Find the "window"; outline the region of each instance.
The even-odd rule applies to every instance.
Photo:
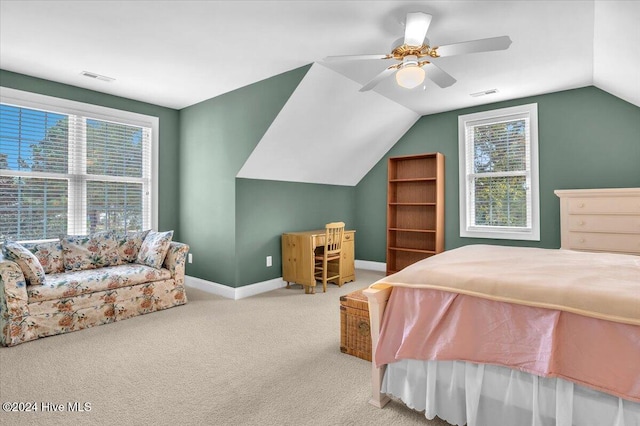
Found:
[[[158,122],[157,118],[9,89],[0,88],[0,233],[9,238],[22,241],[57,238],[62,234],[85,234],[102,230],[136,230],[156,228],[156,187],[155,164]]]
[[[459,116],[460,200],[460,237],[507,239],[540,241],[538,177],[537,103],[521,106]]]

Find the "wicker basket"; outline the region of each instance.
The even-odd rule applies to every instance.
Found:
[[[341,344],[340,348],[341,352],[352,355],[371,362],[372,356],[372,347],[367,297],[363,295],[362,290],[359,290],[340,297],[341,335]]]

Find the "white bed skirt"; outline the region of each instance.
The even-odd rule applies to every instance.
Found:
[[[508,425],[528,426],[640,426],[640,404],[590,389],[562,379],[540,377],[504,367],[459,361],[432,361],[402,360],[387,366],[382,386],[382,392],[401,400],[410,408],[424,412],[427,419],[433,419],[436,415],[454,425],[483,426]]]

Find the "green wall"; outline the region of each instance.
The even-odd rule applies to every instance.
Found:
[[[317,228],[330,221],[342,220],[351,228],[355,228],[355,187],[350,187],[241,179],[235,176],[308,70],[308,65],[186,108],[179,111],[1,70],[0,86],[160,117],[159,229],[175,229],[174,239],[190,244],[194,262],[187,265],[187,275],[235,287],[281,277],[281,259],[280,236],[282,232]],[[267,255],[273,256],[273,266],[267,268],[264,261]],[[329,210],[317,206],[329,202],[333,207]]]
[[[265,204],[268,198],[278,199],[282,197],[280,185],[236,179],[236,175],[309,69],[305,66],[202,102],[180,111],[180,220],[180,235],[191,247],[193,263],[187,265],[187,275],[233,287],[237,287],[280,276],[275,265],[264,271],[265,257],[262,246],[274,257],[274,263],[279,262],[279,249],[275,250],[275,242],[281,227],[268,222],[276,216],[279,220],[297,222],[296,209],[282,209],[277,216],[273,214],[275,206]],[[309,186],[309,192],[326,193],[322,186]],[[272,212],[262,218],[261,211]],[[248,232],[246,226],[253,227],[254,232]],[[236,197],[241,205],[236,205]]]
[[[328,222],[343,221],[348,229],[355,229],[355,204],[354,199],[355,187],[245,179],[236,179],[236,253],[238,264],[237,282],[241,285],[282,277],[281,246],[281,234],[285,232],[303,231],[322,228]],[[266,267],[266,258],[270,254],[273,258],[273,267]],[[356,241],[359,236],[356,232]]]
[[[559,247],[559,202],[552,190],[565,188],[640,187],[640,109],[594,87],[571,90],[422,117],[355,187],[241,179],[235,176],[308,70],[305,66],[186,108],[179,111],[1,70],[0,85],[7,87],[160,117],[159,229],[175,229],[175,239],[190,244],[194,262],[187,265],[187,275],[235,287],[281,277],[280,233],[317,228],[330,221],[341,220],[357,232],[356,259],[384,262],[386,241],[386,197],[387,157],[428,152],[442,152],[446,158],[446,195],[445,245],[448,250],[462,245],[481,243],[534,246],[552,248]],[[538,102],[540,175],[541,242],[459,238],[457,115]],[[273,256],[273,267],[266,268],[265,256]]]
[[[449,249],[468,244],[490,244],[531,246],[556,249],[560,246],[559,201],[553,192],[556,189],[621,187],[640,187],[640,108],[593,87],[577,89],[426,116],[422,117],[360,182],[355,189],[357,238],[356,259],[384,262],[386,255],[386,186],[388,157],[429,152],[442,152],[445,156],[445,247]],[[529,103],[538,103],[541,238],[539,242],[461,238],[459,234],[458,121],[459,115]]]
[[[179,240],[181,238],[179,230],[179,209],[176,201],[178,197],[179,157],[180,152],[179,133],[179,111],[111,95],[15,73],[0,69],[0,86],[96,105],[159,117],[159,171],[158,230],[175,230],[174,239]]]

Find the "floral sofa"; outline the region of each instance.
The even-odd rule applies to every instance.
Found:
[[[33,244],[5,241],[0,258],[0,345],[11,346],[35,339],[117,321],[187,303],[184,285],[185,259],[189,249],[188,245],[171,241],[173,232],[144,231],[135,233],[119,234],[112,232],[100,232],[87,236],[65,236],[59,240]]]

